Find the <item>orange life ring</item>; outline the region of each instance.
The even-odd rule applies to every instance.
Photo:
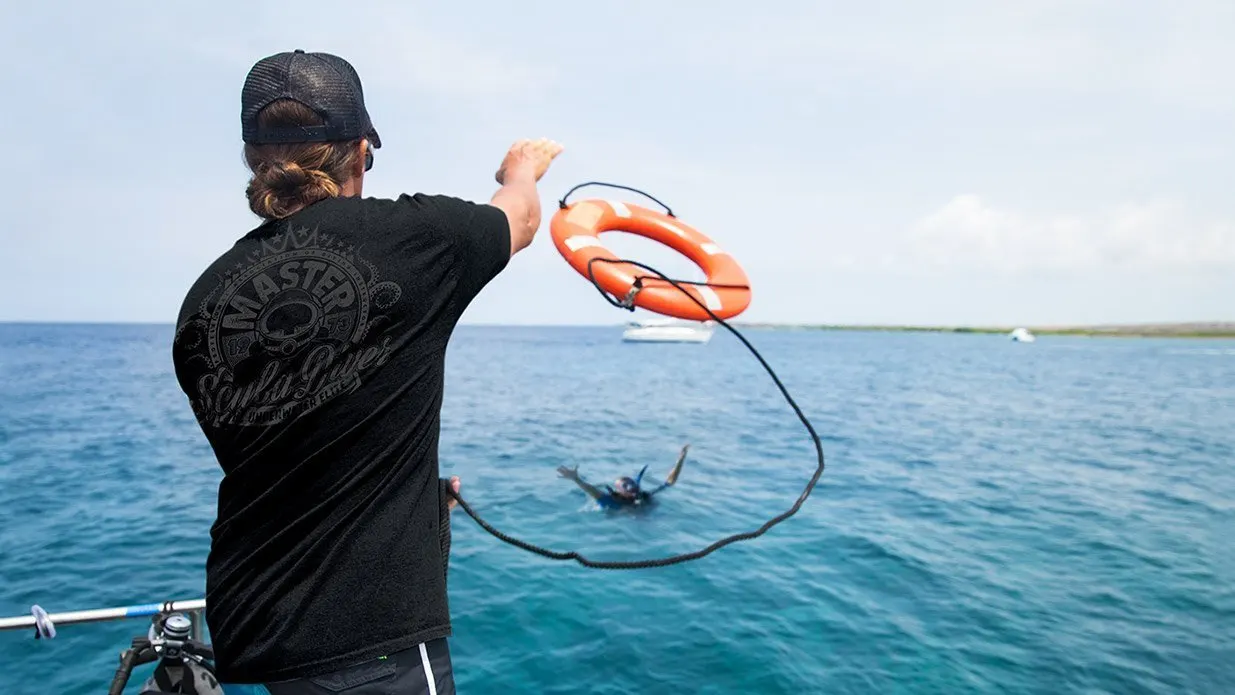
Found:
[[[592,275],[602,290],[620,299],[626,299],[639,278],[642,286],[632,296],[634,306],[681,319],[705,321],[713,318],[681,290],[644,270],[626,263],[591,262],[597,258],[615,261],[619,259],[598,239],[601,232],[624,231],[657,241],[683,254],[704,271],[708,285],[681,285],[719,318],[728,319],[741,313],[750,305],[751,293],[746,274],[733,257],[726,253],[708,237],[674,217],[632,204],[600,199],[576,201],[558,210],[551,220],[550,231],[556,248],[578,273],[588,278],[590,263]]]

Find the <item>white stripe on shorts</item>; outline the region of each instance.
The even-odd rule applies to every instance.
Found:
[[[435,679],[425,644],[421,643],[419,646],[419,651],[429,691],[429,695],[437,695]]]

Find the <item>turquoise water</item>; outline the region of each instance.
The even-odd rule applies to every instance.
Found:
[[[761,539],[727,548],[702,561],[660,570],[609,572],[548,561],[499,543],[457,511],[450,583],[455,668],[462,693],[1231,693],[1235,685],[1235,341],[1045,338],[1032,345],[1014,345],[1000,336],[755,331],[751,335],[823,434],[829,469],[802,511]],[[442,443],[444,471],[463,476],[463,494],[497,526],[533,542],[607,559],[633,559],[691,550],[728,533],[752,528],[791,503],[814,466],[809,440],[755,361],[723,331],[707,346],[621,344],[615,328],[463,328],[451,346]],[[0,615],[24,614],[33,603],[58,611],[200,596],[218,471],[169,369],[170,327],[0,325]],[[136,622],[63,627],[54,642],[35,641],[25,631],[0,633],[0,694],[105,692],[119,652],[146,625]],[[553,468],[577,463],[590,480],[611,479],[650,463],[649,475],[664,476],[685,441],[693,450],[680,482],[651,514],[616,516],[595,511]],[[395,577],[374,577],[372,591],[416,591]]]

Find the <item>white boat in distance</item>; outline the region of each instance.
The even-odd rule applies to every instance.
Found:
[[[651,319],[642,321],[629,322],[623,334],[623,342],[699,343],[708,343],[714,332],[715,326],[713,321],[700,322],[684,321],[673,319]]]
[[[1013,342],[1022,342],[1031,343],[1036,340],[1035,336],[1026,328],[1017,328],[1011,332],[1010,337]]]

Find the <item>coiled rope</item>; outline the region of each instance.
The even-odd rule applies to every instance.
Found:
[[[456,499],[460,507],[483,529],[499,540],[532,553],[555,560],[574,560],[586,567],[600,569],[642,569],[664,567],[702,558],[721,548],[736,542],[757,538],[779,523],[796,514],[813,490],[825,469],[825,459],[821,441],[813,426],[786,388],[774,370],[744,335],[715,313],[686,289],[684,285],[699,285],[715,287],[732,287],[670,278],[650,266],[631,260],[592,258],[588,265],[588,279],[611,305],[634,312],[634,300],[645,279],[654,279],[666,282],[685,294],[709,315],[711,319],[728,330],[752,353],[772,379],[809,434],[817,453],[817,466],[801,493],[790,508],[770,519],[756,530],[730,535],[696,551],[656,559],[627,561],[595,561],[572,551],[554,551],[510,536],[497,529],[480,517],[464,499],[447,486],[446,490]],[[597,262],[627,264],[649,272],[651,276],[638,276],[634,286],[626,297],[620,299],[610,296],[597,282],[592,271],[592,264]],[[648,194],[633,188],[599,182],[589,182],[574,187],[558,202],[561,208],[567,208],[566,198],[577,189],[590,185],[608,186],[635,192],[661,204],[672,217],[672,210]]]

